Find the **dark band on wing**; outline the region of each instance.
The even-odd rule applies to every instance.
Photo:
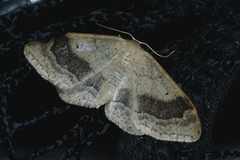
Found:
[[[68,38],[65,36],[64,36],[59,39],[54,39],[54,43],[52,47],[51,46],[51,50],[55,56],[58,64],[63,68],[66,69],[75,75],[79,80],[85,75],[92,70],[89,63],[83,59],[74,54],[69,44],[69,38]]]
[[[185,111],[188,110],[192,110],[193,108],[189,101],[185,100],[181,97],[177,97],[176,99],[169,101],[164,101],[157,99],[155,99],[147,95],[142,95],[138,97],[139,107],[139,111],[141,111],[149,114],[159,119],[181,118],[182,118]]]

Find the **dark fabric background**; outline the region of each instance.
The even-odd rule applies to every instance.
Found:
[[[215,1],[209,0],[179,1],[169,0],[118,0],[110,1],[106,0],[100,1],[52,0],[18,9],[6,15],[0,17],[0,123],[0,159],[20,159],[114,159],[133,160],[146,159],[150,160],[167,159],[201,159],[234,158],[240,157],[239,117],[240,87],[240,1],[224,0]],[[165,55],[174,50],[180,50],[182,53],[176,53],[166,59],[158,57],[150,52],[189,97],[196,106],[202,125],[202,136],[196,143],[186,143],[159,141],[147,136],[133,136],[122,131],[105,117],[103,107],[99,109],[89,109],[64,103],[58,96],[54,86],[40,77],[26,59],[23,54],[24,45],[31,41],[41,40],[47,42],[53,37],[57,38],[68,32],[73,32],[118,35],[118,33],[101,28],[94,22],[129,32],[138,39],[147,43],[159,53]],[[122,35],[125,39],[129,37]]]

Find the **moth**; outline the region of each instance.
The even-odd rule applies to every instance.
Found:
[[[193,142],[199,139],[201,132],[201,124],[195,107],[191,101],[187,96],[167,73],[150,54],[142,49],[140,45],[141,41],[136,40],[133,36],[133,40],[127,40],[117,36],[77,33],[68,33],[58,39],[53,39],[46,43],[38,41],[29,43],[25,46],[24,51],[25,56],[40,75],[54,85],[61,99],[70,104],[92,108],[98,108],[105,104],[105,113],[107,118],[126,132],[135,135],[148,135],[159,140],[186,142]]]

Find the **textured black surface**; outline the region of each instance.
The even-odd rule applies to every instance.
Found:
[[[122,159],[195,159],[232,158],[240,156],[239,134],[239,98],[240,88],[239,84],[240,72],[240,24],[239,1],[221,0],[216,2],[211,0],[203,1],[145,0],[131,1],[126,0],[108,1],[97,1],[89,0],[82,3],[72,0],[53,0],[32,6],[18,9],[12,13],[0,17],[0,95],[1,99],[0,122],[0,145],[3,152],[1,156],[9,159],[22,158],[28,159],[41,158],[50,154],[56,154],[55,160],[70,157],[77,159],[87,159],[97,151],[90,149],[98,146],[99,151],[105,148],[110,151],[106,155],[111,155],[115,147],[115,159]],[[47,42],[53,37],[57,38],[69,31],[74,32],[104,34],[109,34],[113,35],[118,33],[97,27],[94,22],[130,32],[138,39],[147,43],[158,52],[162,54],[166,54],[175,49],[182,51],[164,59],[153,55],[157,60],[189,97],[196,106],[202,125],[202,136],[196,143],[185,143],[158,141],[148,136],[136,136],[125,134],[120,136],[122,132],[105,117],[102,106],[99,110],[84,108],[66,104],[59,97],[54,87],[39,76],[23,55],[23,46],[31,41],[41,40]],[[64,150],[58,158],[57,153],[62,146]],[[25,148],[29,148],[25,155],[20,151]],[[90,154],[84,154],[84,150],[90,150]],[[113,159],[108,157],[104,159]]]

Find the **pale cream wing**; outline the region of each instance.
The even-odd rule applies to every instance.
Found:
[[[136,59],[137,63],[136,64],[135,72],[137,73],[137,96],[138,104],[137,117],[134,122],[137,129],[141,130],[145,134],[161,140],[175,141],[192,142],[198,140],[201,134],[201,127],[199,118],[196,110],[193,104],[184,92],[180,88],[172,79],[167,73],[155,60],[148,52],[142,51]]]
[[[123,48],[123,55],[122,59],[119,59],[119,62],[115,69],[119,71],[113,74],[115,75],[116,79],[121,79],[119,85],[114,93],[112,98],[105,106],[105,112],[106,116],[108,119],[116,124],[122,129],[127,132],[131,134],[138,135],[143,135],[142,131],[136,128],[134,122],[134,115],[136,116],[137,115],[135,111],[137,106],[136,102],[136,94],[134,93],[137,85],[134,81],[134,75],[137,75],[134,71],[134,64],[136,56],[135,52],[136,48],[134,47],[139,47],[139,44],[134,41],[130,40],[125,40],[126,42],[124,47]]]
[[[26,45],[24,50],[25,56],[43,78],[49,81],[56,86],[57,89],[61,98],[68,103],[89,107],[99,107],[107,102],[111,99],[114,92],[120,81],[120,79],[115,79],[115,73],[123,77],[124,71],[128,69],[126,67],[120,71],[117,69],[119,59],[122,59],[122,48],[124,48],[125,40],[119,37],[113,36],[108,36],[89,34],[67,33],[66,35],[58,39],[53,39],[47,43],[37,42],[32,42]]]
[[[106,106],[105,111],[107,117],[125,131],[131,134],[140,135],[148,135],[160,140],[176,141],[193,142],[200,138],[201,130],[201,125],[195,107],[189,99],[179,87],[165,71],[154,59],[150,54],[146,52],[136,42],[130,41],[126,45],[126,47],[133,58],[131,62],[133,64],[131,68],[127,73],[124,79],[122,80],[113,97]]]
[[[136,74],[134,71],[134,66],[132,66],[128,71],[125,76],[123,80],[122,80],[113,97],[106,105],[105,107],[105,111],[106,117],[117,125],[126,132],[136,135],[142,135],[145,133],[140,129],[138,129],[135,125],[135,121],[137,117],[137,112],[136,112],[138,107],[137,102],[137,97],[136,90],[137,84],[134,80],[136,76]],[[132,61],[129,63],[133,63]],[[134,58],[136,58],[135,55]]]

